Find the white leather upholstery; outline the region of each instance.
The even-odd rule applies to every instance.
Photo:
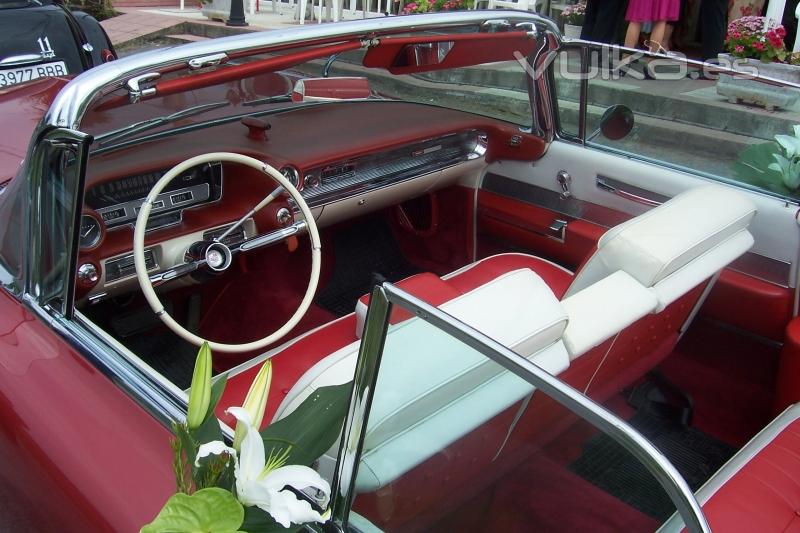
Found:
[[[479,353],[420,319],[414,318],[392,327],[387,337],[371,412],[368,432],[357,484],[359,490],[373,490],[390,482],[532,392],[531,386]],[[569,367],[569,355],[560,339],[567,324],[567,316],[561,305],[541,278],[527,268],[505,274],[468,293],[442,305],[441,309],[555,374]],[[318,387],[344,383],[353,378],[359,345],[355,342],[320,361],[297,382],[277,411],[275,419],[284,417]]]
[[[712,185],[687,190],[653,209],[611,229],[601,237],[596,251],[586,264],[577,274],[565,296],[570,296],[618,270],[625,271],[646,288],[653,287],[671,277],[671,288],[664,294],[674,294],[673,289],[686,284],[677,280],[685,267],[692,266],[691,277],[699,282],[709,277],[726,265],[721,259],[743,253],[742,245],[746,242],[747,227],[755,215],[756,209],[747,196],[727,187]],[[692,263],[704,256],[708,259],[697,264]],[[706,254],[712,254],[715,262]]]
[[[565,331],[563,340],[572,360],[615,335],[639,319],[652,312],[657,308],[659,303],[656,296],[627,273],[618,271],[561,301],[569,317],[569,324]]]

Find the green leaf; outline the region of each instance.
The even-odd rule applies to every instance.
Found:
[[[225,389],[228,377],[228,374],[221,374],[213,384],[211,388],[211,394],[209,408],[204,419],[204,423],[210,418],[215,416],[214,413],[217,405]]]
[[[191,496],[179,493],[171,496],[153,522],[143,527],[140,533],[170,533],[181,532],[204,533],[226,533],[239,531],[244,519],[244,510],[242,506],[229,491],[218,488],[202,489]]]
[[[274,520],[272,516],[257,507],[245,507],[244,520],[241,528],[249,533],[294,533],[303,529],[302,525],[291,524],[289,528],[285,528]]]
[[[799,140],[793,136],[785,135],[775,135],[775,139],[786,152],[786,157],[790,159],[800,152],[800,140]]]
[[[736,180],[787,196],[798,197],[798,191],[789,189],[784,185],[782,172],[770,167],[775,161],[774,155],[783,155],[781,147],[775,142],[770,142],[755,144],[747,147],[739,154],[739,158],[733,164],[731,168],[733,176]]]
[[[333,445],[339,437],[347,412],[352,386],[352,381],[341,385],[321,387],[307,398],[290,414],[284,418],[271,424],[261,432],[267,454],[272,450],[278,453],[291,446],[287,464],[299,464],[309,466]]]

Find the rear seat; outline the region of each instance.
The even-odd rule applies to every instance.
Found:
[[[800,404],[795,404],[786,410],[756,436],[716,473],[696,494],[712,530],[716,532],[758,532],[763,533],[800,531]],[[683,528],[683,523],[675,514],[661,527],[660,532],[677,532]]]

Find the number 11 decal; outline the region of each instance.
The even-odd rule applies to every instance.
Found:
[[[45,36],[44,38],[38,38],[37,41],[40,47],[41,55],[45,58],[51,58],[55,56],[55,53],[50,44],[49,38]]]

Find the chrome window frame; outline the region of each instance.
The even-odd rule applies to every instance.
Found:
[[[560,120],[560,109],[558,102],[557,87],[554,83],[551,104],[555,118],[555,139],[581,145],[587,148],[601,151],[711,180],[784,201],[788,205],[800,206],[800,199],[792,198],[742,182],[668,161],[648,157],[614,147],[586,141],[586,117],[588,102],[589,79],[583,78],[580,85],[579,118],[579,134],[576,136],[562,130]],[[689,67],[706,68],[712,67],[716,73],[728,74],[734,77],[750,79],[772,85],[800,89],[800,84],[793,83],[764,76],[753,76],[729,68],[680,57],[667,56],[639,49],[582,40],[563,41],[558,52],[579,48],[581,58],[581,71],[587,74],[589,66],[589,54],[592,48],[611,47],[624,53],[639,53],[648,58],[671,61],[684,64]]]
[[[355,373],[354,384],[332,485],[331,505],[333,525],[340,531],[347,531],[349,514],[355,495],[356,474],[362,452],[367,429],[367,422],[376,387],[377,379],[393,306],[397,305],[477,351],[535,387],[615,440],[641,462],[656,479],[674,504],[689,531],[707,533],[711,531],[701,508],[687,483],[665,456],[643,436],[618,417],[532,362],[439,309],[389,283],[385,283],[372,291]]]

